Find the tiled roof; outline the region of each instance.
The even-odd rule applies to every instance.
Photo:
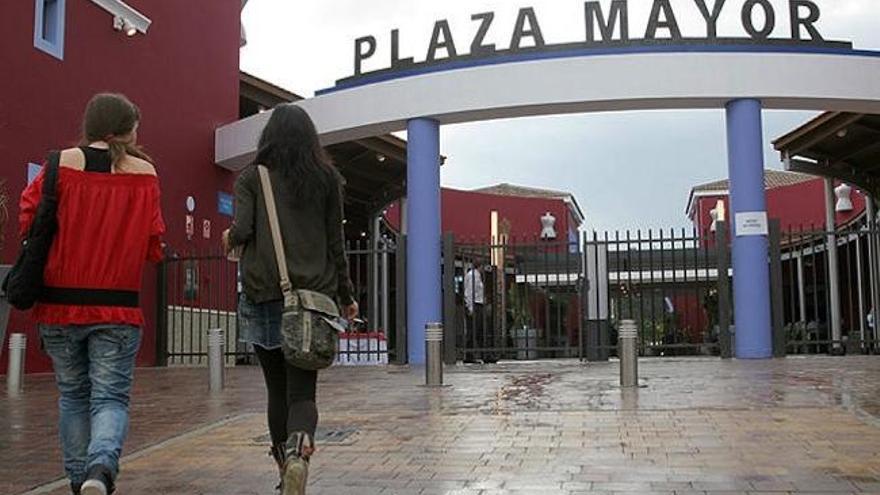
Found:
[[[473,192],[503,196],[525,198],[534,198],[562,200],[569,204],[569,207],[577,218],[579,223],[583,222],[585,217],[583,211],[572,193],[552,190],[529,187],[515,185],[506,183],[496,185],[473,190]]]
[[[559,199],[564,199],[572,197],[572,193],[543,189],[513,185],[514,184],[503,183],[497,185],[473,190],[476,192],[505,196],[534,198]]]
[[[767,190],[794,185],[813,180],[817,178],[816,176],[801,173],[772,170],[765,170],[765,187]],[[729,180],[722,180],[694,186],[693,192],[716,191],[727,191],[729,188]]]

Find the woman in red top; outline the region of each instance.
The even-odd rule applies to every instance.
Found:
[[[150,158],[135,145],[140,111],[123,95],[99,94],[90,101],[84,115],[82,146],[61,151],[57,185],[59,225],[44,272],[45,288],[32,314],[39,325],[43,347],[52,360],[60,395],[60,432],[65,468],[74,494],[103,495],[113,492],[123,442],[128,431],[129,399],[135,358],[140,342],[140,328],[145,321],[138,301],[145,261],[160,261],[162,254],[161,237],[165,228],[161,213],[158,179]],[[28,231],[40,200],[43,181],[42,173],[22,194],[20,222],[22,236]]]

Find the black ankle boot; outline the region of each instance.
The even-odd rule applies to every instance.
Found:
[[[307,483],[309,464],[309,459],[314,450],[314,445],[312,437],[308,433],[302,432],[295,432],[289,436],[286,446],[285,454],[286,458],[284,471],[282,479],[282,495],[304,495]]]
[[[275,461],[278,467],[280,480],[276,488],[277,491],[283,491],[283,477],[286,458],[286,444],[281,444],[275,445],[270,448],[270,455]]]

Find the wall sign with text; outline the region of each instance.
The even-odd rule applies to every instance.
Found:
[[[766,212],[743,212],[735,214],[735,234],[737,237],[758,236],[769,236],[768,217]]]
[[[231,194],[220,191],[218,194],[218,201],[217,206],[219,214],[230,217],[234,216],[234,198]]]
[[[809,46],[852,50],[852,42],[826,41],[816,24],[821,20],[821,8],[812,0],[736,0],[683,0],[675,4],[672,0],[634,0],[653,3],[646,25],[637,25],[631,21],[629,0],[612,0],[610,4],[592,0],[579,5],[572,1],[572,15],[583,18],[583,38],[568,43],[547,44],[538,10],[531,7],[519,9],[509,44],[501,47],[486,41],[497,29],[508,33],[511,26],[498,26],[495,12],[481,12],[471,15],[473,36],[455,38],[449,20],[436,20],[428,45],[421,53],[402,54],[400,29],[392,29],[388,36],[368,35],[354,39],[354,75],[338,80],[337,87],[347,85],[368,77],[375,77],[421,67],[495,58],[524,53],[560,52],[581,49],[624,49],[642,46],[705,46],[748,45]],[[701,15],[706,37],[684,37],[679,19],[682,3],[693,3]],[[380,39],[390,44],[390,58],[385,68],[364,73],[364,63],[375,57]],[[718,35],[719,19],[734,10],[739,15],[741,36],[723,37]],[[788,27],[787,32],[780,33],[783,24]]]

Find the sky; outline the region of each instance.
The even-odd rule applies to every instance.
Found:
[[[441,131],[441,152],[448,158],[441,175],[444,187],[470,189],[505,182],[574,193],[587,216],[585,229],[599,231],[644,228],[677,228],[690,226],[685,210],[690,189],[695,185],[728,177],[724,117],[722,110],[626,112],[537,117],[444,126]],[[533,6],[548,44],[583,40],[583,0],[440,0],[249,0],[242,16],[249,43],[241,51],[241,69],[306,97],[353,74],[354,39],[371,34],[378,39],[377,53],[364,64],[365,72],[388,65],[391,29],[399,29],[401,55],[424,59],[435,20],[447,19],[460,50],[466,52],[477,26],[470,15],[491,11],[497,14],[486,41],[505,48],[509,43],[519,8]],[[851,41],[857,49],[880,50],[880,0],[813,0],[823,11],[817,27],[825,39]],[[772,148],[771,141],[806,122],[817,113],[784,111],[764,111],[765,167],[782,169],[778,154]],[[705,36],[705,23],[693,0],[671,0],[684,36]],[[744,0],[726,0],[719,23],[718,36],[744,36],[739,18]],[[648,0],[629,0],[631,37],[642,38],[652,2]],[[788,0],[770,0],[776,12],[777,27],[772,37],[789,36]],[[611,0],[599,0],[606,12]],[[761,26],[762,16],[757,13],[754,24]]]

